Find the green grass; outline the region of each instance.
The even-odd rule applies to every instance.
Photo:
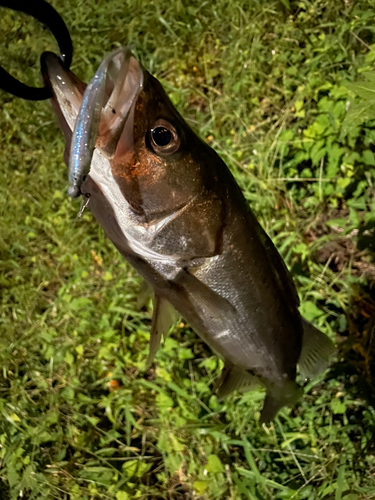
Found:
[[[293,274],[301,298],[303,314],[341,344],[336,361],[330,372],[308,386],[305,396],[293,409],[283,409],[272,425],[257,424],[264,393],[252,392],[218,403],[210,391],[222,364],[184,323],[177,326],[158,354],[153,368],[145,372],[152,307],[135,308],[141,280],[121,258],[88,212],[77,221],[78,203],[68,198],[63,139],[49,104],[24,102],[0,92],[0,499],[7,499],[210,499],[292,499],[361,500],[375,498],[374,330],[375,166],[374,155],[375,115],[346,119],[347,110],[362,105],[349,82],[363,80],[361,73],[372,71],[375,58],[374,6],[372,0],[250,1],[119,1],[53,1],[72,33],[75,50],[72,69],[87,82],[103,57],[116,46],[130,44],[138,58],[162,83],[189,124],[218,151],[233,172],[255,212],[281,252]],[[50,35],[30,19],[0,8],[0,63],[25,81],[39,84],[38,58],[43,50],[56,50]]]

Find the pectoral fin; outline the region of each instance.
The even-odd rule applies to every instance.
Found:
[[[309,322],[303,318],[303,326],[304,330],[300,357],[298,361],[298,365],[301,376],[305,379],[312,379],[327,368],[329,363],[329,359],[334,350],[334,346],[331,340],[322,332],[316,328]]]
[[[222,375],[215,386],[214,390],[219,387],[217,395],[219,401],[223,399],[231,393],[236,390],[247,391],[252,389],[260,385],[259,379],[254,375],[244,370],[242,370],[234,366],[226,365],[223,370]]]
[[[150,338],[150,350],[146,366],[149,368],[152,363],[159,348],[162,336],[165,339],[170,329],[175,323],[177,319],[176,313],[174,309],[167,300],[162,297],[155,295],[154,304],[154,310],[153,314]]]
[[[153,291],[152,287],[147,281],[143,281],[141,285],[139,293],[137,299],[136,308],[138,311],[144,307],[149,299],[153,296]]]
[[[232,304],[228,300],[217,293],[201,281],[195,276],[184,269],[178,273],[178,274],[174,281],[178,285],[182,286],[191,297],[194,302],[207,313],[216,318],[232,320],[235,316],[236,310]]]

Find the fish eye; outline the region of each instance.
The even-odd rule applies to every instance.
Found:
[[[180,139],[178,134],[174,126],[168,121],[163,119],[158,119],[155,123],[150,132],[151,145],[156,153],[165,154],[171,154],[177,151],[180,145]]]
[[[172,135],[171,131],[164,127],[160,126],[159,126],[151,130],[153,142],[157,145],[157,146],[162,147],[168,146],[172,140]]]

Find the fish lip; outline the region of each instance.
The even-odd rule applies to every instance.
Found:
[[[97,146],[107,158],[111,158],[115,155],[119,141],[126,139],[126,143],[130,142],[132,147],[133,143],[134,109],[140,92],[143,88],[144,80],[144,69],[140,63],[135,59],[129,47],[120,47],[109,54],[105,57],[96,73],[100,73],[100,69],[108,65],[106,85],[114,85],[112,89],[106,89],[106,93],[101,116],[100,121],[98,140]],[[130,149],[129,143],[125,149]]]

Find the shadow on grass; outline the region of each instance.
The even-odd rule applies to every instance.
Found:
[[[339,346],[338,353],[338,362],[333,365],[328,376],[339,381],[343,384],[345,392],[351,395],[355,401],[361,400],[361,404],[347,408],[345,415],[349,436],[357,451],[353,456],[353,469],[359,478],[363,477],[363,471],[366,466],[366,458],[375,454],[375,417],[370,420],[364,418],[364,410],[369,409],[374,416],[375,408],[375,280],[367,284],[357,285],[353,290],[353,295],[346,312],[348,324],[346,331],[341,334],[342,341]],[[363,439],[368,432],[374,437]],[[342,414],[334,417],[343,418]]]
[[[371,406],[375,407],[375,281],[372,281],[367,284],[353,286],[353,295],[346,312],[348,324],[346,331],[342,333],[342,341],[339,347],[339,360],[331,369],[331,373],[332,377],[342,380],[347,391],[358,397],[362,398],[368,402]]]
[[[0,480],[0,496],[1,500],[10,500],[9,487],[7,484]]]

